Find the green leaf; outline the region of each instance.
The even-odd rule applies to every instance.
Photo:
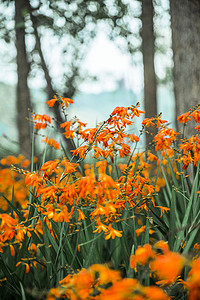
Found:
[[[168,241],[170,249],[173,250],[173,248],[175,240],[175,231],[177,227],[176,216],[176,204],[175,206],[176,200],[176,195],[174,190],[172,190],[172,194],[170,210],[170,214],[169,229]]]
[[[26,298],[23,286],[21,282],[19,282],[21,290],[21,292],[22,300],[26,300]]]
[[[190,235],[189,239],[186,243],[186,246],[185,246],[182,254],[184,254],[188,253],[191,249],[191,247],[194,243],[195,238],[199,230],[199,227],[198,227],[194,229]]]
[[[145,232],[144,243],[147,244],[149,243],[149,212],[147,212],[146,221],[146,227]]]
[[[171,161],[168,156],[167,154],[168,165],[170,169],[171,174],[174,186],[178,189],[182,188],[181,187],[181,186],[176,178],[176,175],[174,171],[172,166]],[[177,200],[180,208],[179,207],[179,211],[181,208],[181,212],[184,214],[185,213],[186,205],[184,200],[180,194],[178,192],[177,196]],[[184,189],[183,192],[185,191]]]
[[[11,273],[11,272],[5,263],[3,258],[1,254],[0,255],[0,268],[2,271],[4,275],[7,279],[7,280],[10,284],[11,288],[14,292],[15,293],[19,295],[20,295],[20,291],[18,287],[18,279],[16,275],[16,274]]]
[[[50,246],[51,246],[49,242],[48,233],[49,230],[47,226],[46,221],[44,223],[41,217],[41,219],[43,230],[43,234],[45,246],[45,256],[47,268],[47,287],[49,290],[52,286],[52,282],[51,279],[53,274],[52,269],[51,252]]]
[[[188,205],[186,209],[185,215],[181,225],[181,229],[180,230],[177,234],[177,236],[174,247],[174,251],[178,251],[181,243],[181,241],[185,239],[185,228],[187,228],[188,223],[190,215],[191,217],[192,215],[193,207],[195,196],[195,195],[197,192],[197,184],[199,176],[199,163],[198,165],[197,172],[195,176],[191,193]]]
[[[20,211],[21,210],[19,210],[13,205],[11,201],[10,201],[1,193],[0,192],[0,196],[2,196],[10,206],[11,207],[14,212],[15,210],[15,212],[18,216],[20,221],[25,221],[25,219]]]

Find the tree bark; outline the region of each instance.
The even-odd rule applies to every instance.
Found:
[[[188,111],[191,107],[200,103],[200,0],[186,0],[182,1],[178,0],[170,0],[171,28],[172,26],[172,44],[174,64],[173,74],[174,76],[174,88],[176,104],[176,114],[179,115]],[[187,124],[185,131],[185,136],[188,137],[194,132],[194,124],[191,122]],[[177,124],[178,130],[182,128],[182,124]]]
[[[157,114],[157,101],[156,78],[154,64],[154,39],[155,41],[153,24],[154,10],[152,0],[142,0],[142,12],[141,16],[142,24],[142,28],[141,32],[142,42],[143,64],[144,68],[144,95],[145,117],[148,118],[155,117]],[[156,133],[156,128],[152,127],[149,131],[152,135],[146,133],[146,145],[152,142],[153,137]]]
[[[15,0],[15,26],[16,42],[17,58],[16,56],[17,64],[17,74],[18,78],[17,87],[17,123],[19,135],[19,147],[20,153],[23,153],[27,158],[31,159],[31,137],[29,121],[26,119],[28,116],[28,109],[30,106],[30,92],[28,86],[29,63],[28,62],[26,49],[25,38],[25,20],[24,16],[26,8],[26,0]]]

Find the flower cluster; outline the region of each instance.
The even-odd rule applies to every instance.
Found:
[[[70,299],[92,299],[103,300],[112,299],[125,300],[129,299],[140,300],[165,300],[169,299],[167,295],[163,290],[156,286],[148,287],[142,286],[138,280],[130,278],[123,278],[119,272],[115,270],[111,270],[108,266],[104,265],[99,265],[95,264],[88,269],[83,269],[78,273],[73,275],[69,275],[59,282],[59,287],[51,289],[47,297],[47,300],[52,300],[60,297],[64,297]]]
[[[161,115],[144,119],[139,137],[135,133],[132,126],[135,119],[144,113],[137,104],[127,107],[116,107],[105,122],[100,123],[94,128],[89,128],[76,117],[59,124],[63,137],[67,139],[76,139],[80,146],[72,151],[72,159],[63,155],[60,144],[51,137],[47,137],[42,141],[58,150],[60,156],[41,163],[38,168],[31,172],[27,168],[30,162],[20,155],[16,157],[10,156],[1,159],[1,171],[0,192],[2,197],[0,219],[0,253],[6,262],[0,262],[0,280],[10,289],[13,273],[17,282],[10,295],[20,294],[19,286],[27,284],[26,292],[35,287],[48,290],[47,300],[59,298],[74,299],[133,299],[137,300],[148,299],[169,299],[179,294],[188,295],[190,300],[199,300],[199,272],[200,268],[198,239],[199,235],[199,207],[198,196],[200,192],[198,183],[199,171],[200,139],[198,134],[185,138],[169,126],[166,120],[161,120]],[[152,148],[141,152],[137,148],[142,133],[150,126],[157,127],[157,132],[153,137]],[[45,114],[33,114],[36,131],[47,128],[54,120]],[[178,117],[178,121],[185,124],[193,119],[196,123],[200,123],[199,107],[194,107],[189,112]],[[50,108],[59,104],[64,115],[68,105],[73,103],[72,99],[56,96],[47,102]],[[188,178],[187,170],[189,166],[193,169],[193,179]],[[47,287],[41,282],[43,277],[47,281]],[[89,155],[88,163],[82,163]],[[199,124],[194,128],[199,131]],[[188,254],[193,248],[193,254]],[[12,172],[9,171],[12,164]],[[110,266],[104,265],[109,262]]]
[[[21,207],[25,208],[27,203],[28,190],[26,187],[23,176],[14,170],[11,170],[11,166],[14,165],[18,167],[19,168],[27,169],[31,162],[22,155],[17,156],[19,157],[13,156],[8,156],[4,158],[1,159],[0,164],[1,165],[0,170],[0,192],[4,197],[1,198],[0,204],[0,208],[5,211],[7,210],[9,206],[7,201],[5,200],[7,199],[11,200],[13,198],[16,205],[20,205]]]
[[[122,278],[120,272],[115,270],[110,269],[107,265],[93,265],[88,269],[83,269],[77,273],[69,275],[60,281],[58,287],[50,290],[47,299],[52,300],[61,297],[66,297],[70,299],[95,299],[102,300],[115,298],[121,300],[129,299],[140,300],[147,299],[151,300],[156,299],[162,300],[172,299],[164,291],[162,287],[171,286],[176,282],[182,289],[186,288],[188,290],[189,300],[197,300],[199,296],[199,281],[200,259],[194,259],[192,263],[181,254],[170,251],[167,243],[162,240],[156,243],[155,243],[153,247],[148,244],[143,246],[139,246],[134,255],[130,256],[130,267],[136,269],[137,264],[144,267],[142,268],[148,267],[151,273],[152,280],[160,279],[155,283],[158,284],[149,287],[142,285],[138,280],[130,278]],[[187,281],[180,280],[181,273],[185,265],[191,265],[191,269],[186,280]]]

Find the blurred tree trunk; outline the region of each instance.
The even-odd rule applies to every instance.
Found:
[[[141,13],[142,27],[141,33],[142,41],[143,64],[144,68],[144,93],[145,113],[145,117],[148,118],[155,117],[157,114],[157,99],[156,82],[156,78],[154,64],[154,39],[155,41],[154,34],[153,24],[154,10],[152,0],[142,0],[142,15]],[[152,142],[153,136],[149,134],[146,134],[146,145]],[[153,134],[156,134],[156,128],[152,127],[149,131]]]
[[[18,78],[17,87],[17,122],[19,138],[19,148],[20,152],[30,159],[31,155],[31,138],[29,122],[26,118],[28,117],[28,109],[30,106],[30,93],[27,80],[28,79],[29,69],[30,69],[27,57],[25,41],[25,19],[24,17],[26,9],[26,0],[15,0],[15,26],[16,42],[17,58],[16,56],[17,64],[17,74]]]
[[[52,80],[52,79],[50,75],[48,64],[47,66],[43,53],[41,44],[41,40],[39,34],[37,26],[37,20],[35,16],[33,14],[33,10],[31,6],[29,0],[28,2],[28,6],[31,20],[34,31],[35,39],[36,42],[35,47],[40,57],[40,63],[43,70],[47,86],[46,90],[47,90],[48,99],[52,99],[56,92],[53,87]],[[59,106],[60,105],[56,102],[53,108],[54,114],[57,121],[57,129],[60,131],[64,131],[60,128],[60,124],[65,122],[67,120],[64,120],[60,112]],[[65,145],[65,149],[68,155],[69,159],[73,156],[72,155],[71,150],[75,150],[76,148],[73,139],[64,139]],[[73,95],[67,95],[68,98],[72,98]]]
[[[172,26],[172,44],[174,64],[174,88],[176,104],[176,114],[179,115],[185,113],[193,106],[200,103],[200,0],[186,0],[182,1],[178,0],[170,0],[171,28]],[[185,129],[185,135],[188,136],[195,131],[191,128],[194,124],[188,123]],[[179,131],[182,127],[181,124],[177,124]]]

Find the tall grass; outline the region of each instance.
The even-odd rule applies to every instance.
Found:
[[[46,149],[40,167],[34,170],[33,155],[30,172],[25,167],[29,164],[22,158],[5,158],[1,160],[2,168],[1,172],[5,175],[5,167],[11,164],[15,180],[4,177],[1,191],[2,207],[0,218],[0,299],[54,299],[62,297],[66,299],[148,299],[169,299],[170,295],[176,299],[199,299],[199,223],[199,135],[185,138],[169,127],[166,121],[158,116],[142,121],[141,134],[150,126],[156,126],[158,131],[152,142],[152,149],[139,152],[137,147],[140,138],[130,131],[133,120],[143,114],[138,104],[128,107],[117,107],[104,123],[98,124],[96,128],[85,129],[86,124],[75,118],[59,125],[64,129],[64,138],[72,138],[81,144],[74,152],[71,160],[62,145],[50,137],[45,138],[46,147],[52,147],[63,152],[55,159],[46,161]],[[36,133],[53,124],[51,118],[46,115],[33,114]],[[179,121],[185,124],[192,118],[198,123],[200,119],[199,107],[194,107],[186,114],[179,117]],[[59,102],[66,117],[65,108],[74,101],[67,98],[55,97],[47,102],[50,107]],[[26,185],[18,178],[19,174],[24,177]],[[89,155],[91,164],[83,164]],[[24,197],[22,202],[18,194],[21,190]]]

